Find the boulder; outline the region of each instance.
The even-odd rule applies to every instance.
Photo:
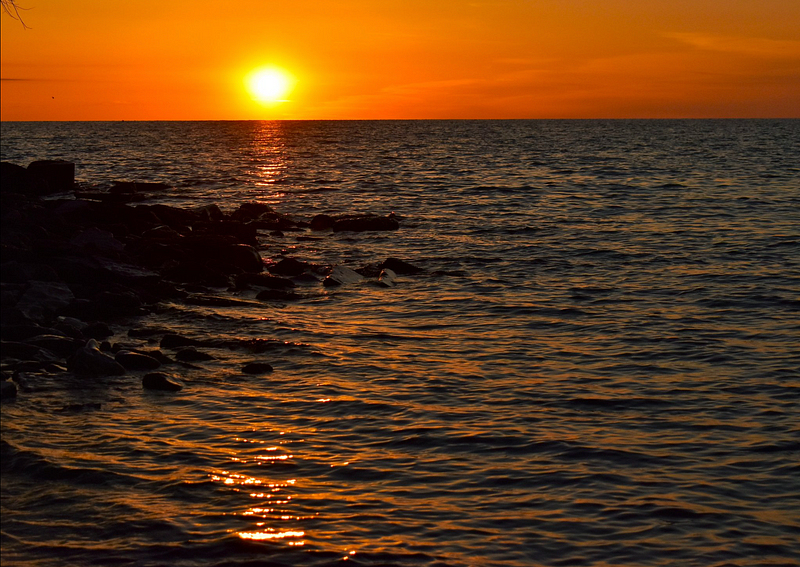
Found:
[[[53,193],[70,191],[74,188],[75,182],[75,164],[64,160],[42,160],[33,162],[28,166],[27,170],[31,178],[41,182],[41,189],[43,193]]]
[[[333,267],[331,271],[322,284],[327,287],[335,287],[347,284],[357,283],[361,281],[365,278],[353,269],[344,266],[338,265]]]
[[[82,334],[88,339],[102,340],[114,334],[110,328],[106,323],[97,321],[84,326],[81,330]]]
[[[318,214],[313,217],[310,223],[310,229],[313,231],[322,231],[329,230],[333,227],[335,220],[332,216],[325,214]]]
[[[66,284],[54,282],[31,281],[27,289],[18,301],[16,307],[28,318],[35,321],[41,321],[52,318],[56,314],[71,304],[75,299],[73,293]]]
[[[114,236],[111,232],[94,227],[90,227],[72,239],[72,243],[78,246],[92,250],[96,250],[100,252],[122,252],[125,246],[118,240]]]
[[[127,350],[121,350],[115,354],[115,360],[128,370],[153,370],[161,366],[161,362],[150,356],[136,352]]]
[[[423,271],[423,269],[402,260],[395,258],[388,258],[379,266],[383,269],[389,268],[397,274],[401,274],[405,275],[410,274],[415,274]]]
[[[152,390],[167,391],[178,391],[182,389],[182,386],[176,382],[169,375],[162,373],[156,372],[147,374],[143,377],[142,382],[143,388]]]
[[[231,219],[235,221],[246,221],[258,220],[264,213],[273,213],[275,212],[273,208],[267,204],[254,202],[250,202],[246,203],[242,203],[239,208],[230,215]]]
[[[268,373],[273,371],[273,367],[269,364],[265,362],[252,362],[245,365],[242,369],[242,373],[253,374],[259,374]]]
[[[268,301],[288,301],[301,299],[301,296],[294,292],[283,289],[266,289],[261,291],[256,295],[256,299]]]
[[[12,381],[3,379],[0,383],[0,399],[11,399],[17,397],[17,389],[16,384]]]
[[[295,287],[296,284],[291,280],[286,278],[271,275],[267,273],[246,273],[239,274],[236,278],[236,286],[241,288],[247,285],[253,285],[273,289],[287,289]]]
[[[284,258],[277,263],[269,267],[268,269],[270,273],[291,277],[300,275],[306,271],[307,264],[293,258]]]
[[[67,361],[67,369],[77,375],[92,376],[124,375],[126,373],[125,368],[111,357],[100,351],[99,345],[95,339],[90,339],[85,346],[77,350]]]
[[[238,244],[226,248],[223,253],[222,261],[238,268],[245,272],[257,273],[263,271],[263,263],[260,255],[254,247],[244,244]]]
[[[28,338],[24,341],[26,344],[33,345],[39,348],[44,349],[64,358],[70,357],[82,346],[83,342],[63,336],[52,334],[45,334]]]

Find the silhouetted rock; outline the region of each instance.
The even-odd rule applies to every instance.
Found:
[[[106,323],[97,321],[98,322],[93,322],[85,326],[81,331],[87,339],[91,339],[102,340],[114,334],[110,328]]]
[[[389,268],[397,274],[415,274],[423,271],[423,269],[402,260],[395,258],[389,258],[383,262],[380,267],[384,269]]]
[[[63,358],[71,356],[83,345],[83,341],[78,341],[68,337],[50,334],[38,335],[24,340],[25,343],[47,350]]]
[[[273,371],[273,367],[269,364],[264,362],[252,362],[247,364],[242,368],[242,372],[249,374],[258,374],[269,373]]]
[[[132,351],[125,350],[121,350],[115,354],[115,360],[125,368],[129,370],[153,370],[161,366],[161,362],[150,356]]]
[[[185,362],[192,362],[213,360],[216,358],[211,355],[200,351],[193,347],[188,347],[180,350],[176,353],[175,358],[180,361]]]
[[[96,340],[92,339],[87,342],[86,346],[79,348],[67,361],[67,369],[78,375],[95,376],[124,375],[126,372],[123,366],[109,356],[100,351],[100,347]]]
[[[17,387],[15,383],[9,380],[3,379],[0,383],[0,399],[11,399],[17,397]]]
[[[275,213],[274,209],[270,206],[266,204],[254,202],[249,202],[247,203],[242,203],[239,208],[230,215],[231,220],[242,222],[257,220],[266,213]]]
[[[143,388],[151,390],[168,391],[178,391],[182,389],[182,386],[173,380],[169,375],[158,372],[150,373],[144,376],[142,380]]]
[[[316,231],[320,231],[329,230],[333,227],[335,220],[332,216],[325,214],[318,214],[311,219],[310,226],[311,230]]]
[[[270,273],[286,276],[298,276],[306,271],[307,265],[306,263],[299,261],[293,258],[284,258],[276,264],[269,267],[268,269]]]
[[[31,178],[41,182],[41,191],[44,193],[68,192],[74,188],[75,164],[64,160],[42,160],[33,162],[28,166],[27,170]]]

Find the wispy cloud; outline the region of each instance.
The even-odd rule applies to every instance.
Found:
[[[665,36],[701,50],[723,52],[762,57],[786,59],[800,58],[800,41],[794,40],[780,40],[765,38],[759,38],[735,36],[729,36],[701,33],[666,33]]]

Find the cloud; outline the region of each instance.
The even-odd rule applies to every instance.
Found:
[[[700,33],[666,33],[665,36],[701,50],[722,52],[768,58],[789,59],[800,58],[800,41],[794,40],[778,40],[766,38],[758,38],[735,36],[728,36]]]

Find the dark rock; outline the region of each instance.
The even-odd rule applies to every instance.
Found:
[[[67,369],[77,375],[95,376],[124,375],[126,372],[123,366],[118,363],[111,357],[100,351],[100,348],[96,340],[92,339],[87,342],[86,346],[79,349],[67,361]]]
[[[276,264],[269,267],[268,269],[270,273],[291,277],[294,276],[298,276],[306,271],[307,264],[293,258],[284,258]]]
[[[225,215],[221,210],[216,204],[210,204],[193,209],[200,217],[204,221],[208,222],[217,221],[221,221],[225,219]]]
[[[348,231],[353,232],[376,231],[390,231],[399,229],[399,224],[396,219],[389,217],[385,217],[374,215],[359,215],[350,217],[337,218],[334,222],[332,228],[334,232],[339,232]]]
[[[408,274],[415,274],[423,271],[423,269],[396,258],[389,258],[383,262],[380,267],[384,269],[389,268],[397,274],[407,275]]]
[[[216,358],[206,353],[199,351],[193,347],[189,347],[180,350],[176,353],[175,358],[180,361],[185,362],[192,362],[213,360]]]
[[[28,343],[12,341],[2,341],[0,344],[0,353],[3,358],[13,358],[23,360],[42,359],[42,348]],[[54,361],[56,357],[51,353],[50,359]]]
[[[127,350],[121,350],[115,354],[115,360],[128,370],[153,370],[161,366],[161,362],[150,356],[136,352]]]
[[[247,364],[242,368],[242,372],[249,374],[259,374],[268,373],[273,371],[273,367],[269,364],[264,362],[252,362]]]
[[[175,334],[166,334],[162,339],[160,343],[160,348],[165,348],[172,349],[190,346],[198,346],[202,344],[202,342],[197,340]]]
[[[279,230],[275,230],[271,232],[270,231],[270,236],[282,238],[286,235],[281,231]]]
[[[142,238],[171,242],[175,242],[183,238],[182,234],[167,225],[161,225],[147,230],[142,233]]]
[[[29,338],[24,341],[26,344],[33,345],[39,348],[47,350],[63,358],[66,358],[72,355],[83,345],[83,341],[78,341],[74,339],[52,334],[50,335],[39,335]]]
[[[124,245],[118,240],[114,236],[111,232],[94,227],[90,227],[72,239],[72,243],[81,247],[102,252],[120,252],[124,249]]]
[[[11,399],[17,397],[17,388],[16,384],[12,381],[8,380],[3,380],[0,383],[0,399]]]
[[[171,189],[171,186],[167,184],[159,182],[140,182],[118,181],[114,181],[109,191],[111,194],[127,194],[143,192],[162,192]]]
[[[320,231],[329,230],[333,227],[334,223],[334,218],[329,215],[325,214],[318,214],[312,218],[310,223],[310,227],[312,231]]]
[[[275,213],[274,209],[270,206],[266,204],[254,202],[250,202],[246,203],[242,203],[239,208],[230,215],[231,219],[235,221],[247,221],[258,220],[264,213]]]
[[[107,324],[103,322],[92,322],[84,327],[81,331],[87,339],[91,339],[102,340],[114,334],[113,332]]]
[[[132,292],[120,292],[104,291],[96,295],[92,302],[92,309],[94,317],[101,319],[112,319],[118,317],[123,317],[142,314],[142,303],[138,296]]]
[[[51,328],[38,325],[2,325],[0,332],[3,340],[12,341],[21,341],[35,336],[53,334],[63,334]]]
[[[42,190],[46,193],[52,193],[69,191],[74,188],[75,164],[64,160],[42,160],[33,162],[27,168],[30,177],[42,183]]]
[[[226,287],[231,284],[227,275],[218,270],[205,265],[187,262],[164,270],[162,273],[163,277],[170,281],[186,284],[197,284],[206,285],[212,287]]]
[[[242,271],[256,273],[263,271],[263,263],[261,257],[258,252],[254,247],[244,244],[237,245],[228,247],[224,250],[222,260],[224,263],[229,264],[241,269]]]
[[[42,321],[50,319],[73,302],[75,296],[66,284],[55,282],[30,281],[28,288],[18,301],[16,307],[28,318],[35,321]]]
[[[330,273],[323,282],[323,285],[327,287],[333,287],[360,282],[364,279],[363,276],[354,270],[344,266],[337,265],[333,267]]]
[[[150,373],[144,376],[142,380],[143,388],[152,390],[169,391],[178,391],[182,389],[182,386],[176,382],[167,374],[158,372],[154,373]]]
[[[9,162],[0,162],[0,179],[2,182],[3,193],[9,192],[26,194],[30,192],[30,185],[31,181],[29,172],[23,167]]]
[[[384,268],[381,272],[378,279],[378,285],[382,287],[395,287],[396,283],[397,274],[392,270],[388,268]]]

